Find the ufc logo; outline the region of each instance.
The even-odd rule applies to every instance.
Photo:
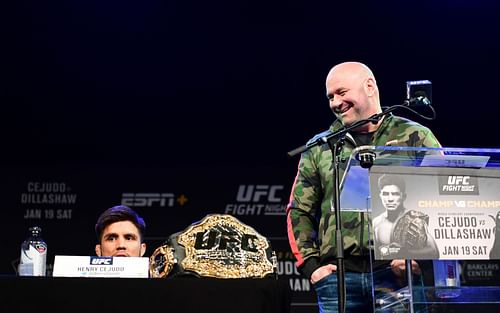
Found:
[[[90,261],[90,264],[93,265],[112,265],[113,263],[112,257],[92,257]]]
[[[241,235],[233,231],[224,231],[208,230],[206,231],[196,233],[195,249],[202,250],[209,250],[213,249],[222,250],[229,252],[238,252],[240,248],[243,250],[251,252],[258,252],[257,248],[258,240],[257,236],[249,234],[243,234]]]
[[[284,185],[240,185],[238,189],[237,198],[237,202],[265,202],[263,201],[272,202],[281,202],[281,197],[277,196],[277,192],[284,189]]]
[[[470,176],[448,176],[448,184],[451,185],[469,185],[469,182]]]

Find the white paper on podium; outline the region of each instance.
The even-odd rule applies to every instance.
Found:
[[[149,278],[149,258],[145,257],[109,257],[56,255],[54,263],[53,274],[54,277],[92,277],[115,278]]]
[[[475,168],[482,168],[486,166],[490,158],[489,156],[481,156],[459,155],[425,155],[422,161],[420,166],[448,167]]]

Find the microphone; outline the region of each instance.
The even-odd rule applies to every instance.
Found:
[[[366,149],[360,149],[360,150],[355,157],[359,162],[361,167],[369,169],[373,165],[374,161],[376,158],[376,154],[373,150],[373,147],[369,146],[366,146]]]
[[[432,103],[432,83],[428,80],[420,80],[416,81],[406,81],[407,89],[407,98],[405,101],[405,106],[430,106]]]
[[[411,99],[407,99],[405,103],[406,103],[407,106],[427,106],[431,105],[431,101],[424,95],[418,95],[420,96],[409,98]]]

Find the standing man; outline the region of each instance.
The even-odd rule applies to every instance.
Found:
[[[374,231],[374,238],[379,255],[383,258],[398,258],[409,256],[420,259],[435,259],[439,258],[439,251],[433,237],[428,233],[428,216],[421,212],[413,210],[407,211],[404,205],[407,196],[405,180],[397,175],[390,175],[384,174],[378,178],[379,195],[385,212],[379,215],[373,219]]]
[[[334,196],[334,184],[332,174],[332,154],[327,144],[311,148],[302,154],[287,210],[287,223],[290,246],[296,258],[298,270],[311,281],[317,294],[320,312],[337,312],[338,307],[337,290],[335,232],[335,214],[331,211],[332,200]],[[364,64],[357,62],[346,62],[334,66],[326,77],[326,94],[330,107],[337,118],[329,129],[334,131],[381,112],[378,87],[372,71]],[[342,212],[342,218],[344,245],[344,261],[346,272],[346,312],[372,312],[371,282],[370,275],[368,217],[366,213],[352,212]],[[348,133],[340,155],[342,160],[348,160],[354,148],[361,145],[370,145],[381,146],[385,145],[425,147],[440,147],[439,142],[429,129],[413,121],[392,115],[388,115],[375,124],[369,122]],[[404,259],[390,263],[394,269],[404,270]],[[342,162],[340,175],[344,175],[346,162]],[[418,264],[414,262],[414,272],[418,271]]]
[[[146,245],[143,241],[146,227],[144,220],[134,211],[125,205],[120,205],[109,208],[100,215],[95,226],[98,243],[95,247],[95,251],[98,256],[129,257],[142,257],[146,250]]]

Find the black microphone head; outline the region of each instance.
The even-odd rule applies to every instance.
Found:
[[[360,151],[359,151],[357,155],[355,156],[356,158],[359,162],[361,167],[364,168],[370,168],[373,164],[376,157],[376,153],[371,149],[364,149]]]

